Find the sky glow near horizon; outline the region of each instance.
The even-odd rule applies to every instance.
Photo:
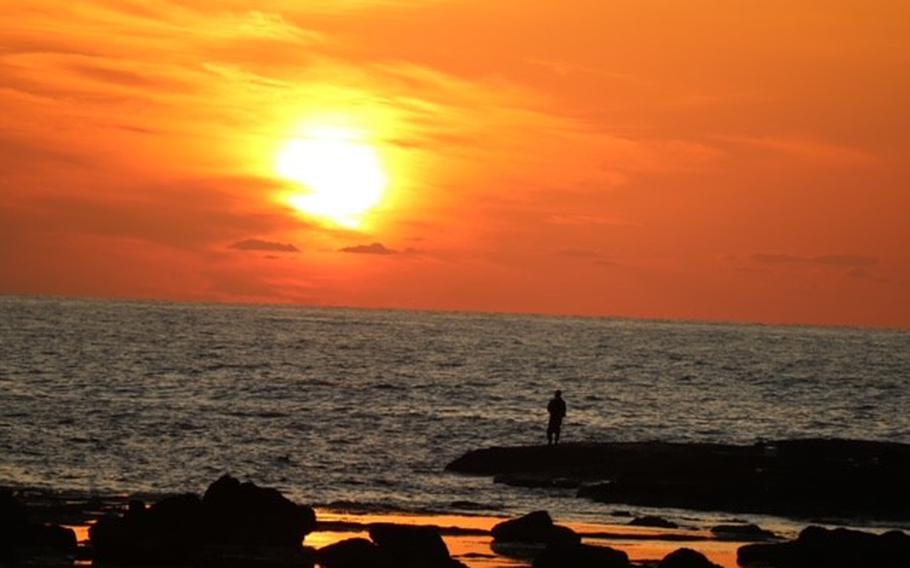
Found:
[[[902,1],[840,2],[601,1],[355,0],[333,3],[227,1],[113,0],[1,2],[6,14],[0,34],[0,293],[576,314],[639,317],[910,327],[910,222],[910,24]]]

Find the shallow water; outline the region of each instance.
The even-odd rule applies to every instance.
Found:
[[[489,511],[513,512],[542,507],[573,518],[597,517],[617,508],[491,484],[490,480],[443,474],[444,465],[465,451],[482,446],[540,443],[544,440],[547,401],[555,387],[563,390],[569,409],[563,433],[566,440],[667,440],[752,442],[759,438],[830,436],[910,442],[910,332],[633,321],[628,320],[72,300],[0,297],[0,483],[101,491],[199,491],[224,471],[281,489],[299,501],[321,504],[343,501],[366,507],[450,511],[453,501],[473,501]]]

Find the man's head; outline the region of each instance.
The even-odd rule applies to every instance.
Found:
[[[561,396],[561,390],[556,390],[554,394],[554,395],[556,398],[560,398]]]

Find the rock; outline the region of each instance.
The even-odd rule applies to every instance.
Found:
[[[628,557],[626,553],[609,547],[601,547],[582,544],[569,545],[563,544],[549,544],[533,562],[533,568],[626,568],[630,566]]]
[[[553,525],[548,540],[544,542],[556,544],[571,545],[576,545],[581,543],[581,537],[571,528],[559,525]]]
[[[308,507],[299,506],[282,496],[277,490],[259,487],[252,483],[242,483],[229,476],[223,476],[209,487],[202,499],[191,494],[168,497],[147,508],[141,501],[131,501],[123,516],[106,516],[90,528],[89,537],[97,559],[121,564],[180,563],[204,560],[208,563],[255,562],[257,558],[268,564],[292,563],[296,565],[304,536],[315,528],[315,513]]]
[[[764,529],[754,524],[732,524],[730,525],[718,525],[711,528],[711,532],[720,540],[735,541],[749,541],[754,542],[778,539],[777,535],[771,531]]]
[[[260,487],[250,482],[242,483],[227,474],[209,486],[202,499],[206,519],[211,530],[208,541],[212,543],[235,545],[239,544],[294,547],[299,547],[306,535],[314,530],[316,521],[313,509],[295,504],[275,489]]]
[[[678,528],[678,524],[658,516],[652,516],[647,516],[637,517],[627,523],[630,525],[635,526],[674,529]]]
[[[388,523],[376,523],[370,525],[368,530],[371,540],[380,548],[384,555],[393,560],[397,566],[427,567],[448,565],[451,559],[448,549],[437,530],[430,527],[399,525]]]
[[[27,510],[9,491],[4,490],[0,492],[0,564],[12,564],[23,560],[26,564],[71,563],[72,557],[75,556],[77,544],[75,534],[71,529],[52,524],[33,524],[29,522]],[[63,562],[62,557],[68,558],[68,562]]]
[[[25,507],[7,490],[0,490],[0,562],[10,563],[14,562],[18,555],[18,550],[22,544],[28,529],[28,520]]]
[[[760,513],[803,518],[836,518],[855,517],[891,521],[910,520],[910,483],[910,444],[830,439],[802,439],[748,445],[650,442],[568,443],[556,446],[498,447],[472,451],[449,464],[446,470],[475,475],[489,475],[504,483],[538,487],[579,485],[578,495],[605,503],[619,503],[636,507],[652,506],[745,513]]]
[[[580,543],[580,538],[571,528],[555,525],[547,511],[536,511],[518,518],[504,521],[494,526],[491,531],[494,541],[499,543],[510,542],[541,543],[557,542],[561,543],[574,544]]]
[[[30,548],[47,553],[51,553],[55,555],[71,556],[76,554],[77,542],[75,532],[71,529],[51,524],[45,525],[31,525],[29,528],[27,541]]]
[[[770,568],[802,568],[808,566],[823,566],[827,568],[894,568],[910,566],[910,536],[897,530],[880,535],[842,528],[832,530],[814,526],[810,526],[803,530],[796,540],[778,544],[751,544],[740,547],[737,552],[737,560],[740,566]]]
[[[545,511],[534,511],[516,519],[512,519],[496,524],[491,530],[494,540],[502,542],[544,542],[548,539],[553,527],[552,517]]]
[[[101,561],[124,564],[177,563],[189,561],[202,545],[207,544],[204,537],[206,528],[202,505],[198,496],[187,494],[166,498],[148,508],[140,507],[138,502],[132,502],[123,516],[107,515],[89,528],[89,536],[96,558]]]
[[[709,560],[701,553],[688,548],[680,548],[670,553],[658,564],[657,568],[722,568],[721,566],[714,563]]]
[[[378,546],[369,540],[362,538],[352,538],[337,542],[317,550],[317,562],[323,568],[391,568],[395,565],[388,558],[383,555]]]

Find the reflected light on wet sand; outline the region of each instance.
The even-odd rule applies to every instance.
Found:
[[[583,537],[583,542],[597,546],[609,546],[626,552],[632,561],[658,561],[674,550],[685,547],[695,549],[725,568],[736,568],[736,550],[743,543],[700,540],[711,535],[705,531],[680,529],[659,529],[624,525],[560,522],[581,534],[596,534],[627,535],[632,538],[615,538]],[[422,525],[440,527],[445,534],[447,528],[480,530],[487,531],[507,518],[487,516],[372,514],[366,515],[341,513],[321,510],[317,512],[319,521],[329,523],[349,523],[361,525],[372,523],[390,523],[406,525]],[[484,535],[443,534],[443,538],[452,556],[474,568],[483,568],[495,566],[526,566],[527,562],[495,554],[491,548],[491,537]],[[343,540],[356,537],[369,538],[368,532],[361,530],[353,529],[349,531],[317,531],[307,536],[305,544],[318,548]],[[667,534],[692,537],[691,541],[681,539],[671,541],[646,539],[649,535],[658,536]]]

